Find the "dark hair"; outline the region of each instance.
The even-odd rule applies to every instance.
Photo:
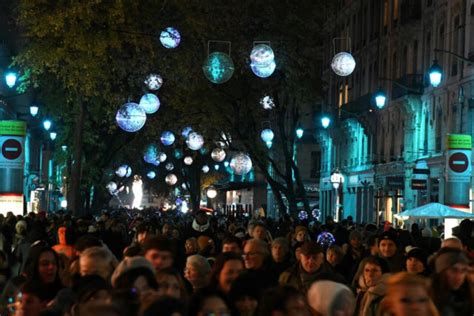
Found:
[[[173,313],[178,313],[182,315],[186,315],[186,311],[185,306],[182,301],[175,298],[164,296],[166,297],[160,297],[154,300],[146,306],[143,309],[140,315],[145,316],[156,316],[154,315],[171,316],[175,314]]]
[[[198,315],[206,300],[210,298],[215,297],[219,298],[224,301],[230,311],[230,306],[224,294],[214,289],[206,288],[204,288],[195,293],[191,298],[188,308],[188,316],[196,316]]]
[[[77,302],[82,303],[88,301],[93,295],[102,290],[110,291],[111,287],[109,283],[101,277],[97,275],[85,275],[87,276],[82,276],[76,279],[72,287],[73,290],[76,295]]]
[[[214,288],[218,288],[219,280],[219,276],[221,272],[224,267],[226,262],[233,260],[237,260],[242,263],[243,266],[244,264],[243,260],[241,256],[235,253],[231,252],[225,252],[227,253],[222,253],[218,256],[217,257],[214,263],[211,274],[210,286]]]
[[[222,242],[222,245],[226,244],[230,244],[235,243],[240,247],[241,247],[241,241],[238,237],[231,235],[229,235],[225,237]]]
[[[155,277],[152,271],[148,268],[144,267],[135,268],[128,271],[124,273],[117,278],[115,282],[115,289],[129,289],[133,288],[136,280],[142,275],[147,281],[148,285],[152,288],[156,290],[158,287]]]
[[[258,309],[259,310],[258,315],[263,316],[272,315],[276,311],[282,312],[285,314],[288,312],[286,306],[288,301],[294,298],[298,298],[301,297],[304,301],[304,295],[298,290],[294,287],[290,286],[279,286],[281,287],[272,288],[265,291],[260,302]],[[309,306],[308,309],[309,312]]]
[[[155,278],[156,281],[159,282],[159,279],[165,276],[172,276],[177,278],[180,287],[181,301],[183,302],[187,302],[188,298],[188,293],[185,282],[179,271],[172,267],[168,267],[157,271]]]
[[[98,238],[90,234],[86,234],[78,238],[75,243],[75,250],[79,252],[81,252],[88,248],[97,246],[99,247],[103,246],[103,245],[102,241]]]
[[[144,253],[145,255],[148,250],[155,249],[161,251],[167,251],[171,253],[174,259],[176,255],[176,244],[171,241],[167,239],[160,237],[152,237],[146,239],[142,247],[143,251],[143,255]]]

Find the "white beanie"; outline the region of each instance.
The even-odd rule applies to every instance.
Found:
[[[352,315],[355,308],[355,298],[353,293],[346,285],[332,281],[326,280],[321,280],[313,283],[307,293],[308,304],[318,313],[327,316],[334,315],[335,312],[343,310],[347,312],[348,315]]]

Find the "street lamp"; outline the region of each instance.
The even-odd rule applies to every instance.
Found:
[[[212,186],[211,186],[207,188],[207,190],[206,194],[209,199],[214,199],[217,195],[217,190]]]
[[[326,129],[327,128],[328,128],[331,122],[331,119],[327,116],[323,116],[321,119],[321,123],[322,127]]]
[[[50,127],[51,129],[52,123],[49,119],[47,119],[43,121],[43,126],[46,131],[49,131]]]
[[[335,203],[334,218],[336,222],[339,221],[339,188],[341,183],[343,183],[344,179],[342,174],[337,169],[331,174],[330,179],[332,185],[335,190],[335,196],[336,200]]]
[[[298,139],[301,139],[303,136],[304,132],[303,128],[299,127],[296,130],[296,135]]]
[[[57,137],[57,133],[53,131],[52,131],[48,134],[50,135],[50,139],[54,141]]]
[[[39,110],[39,107],[36,105],[31,105],[30,108],[30,114],[34,117],[38,114]]]
[[[435,60],[434,59],[433,64],[428,71],[430,82],[433,87],[438,87],[440,84],[442,80],[442,69],[437,60]]]
[[[14,86],[15,86],[17,79],[17,75],[13,72],[8,72],[5,76],[5,80],[8,87],[11,88]]]
[[[377,108],[381,109],[385,106],[386,102],[386,96],[385,92],[381,89],[378,89],[375,93],[374,95],[375,103],[377,107]]]

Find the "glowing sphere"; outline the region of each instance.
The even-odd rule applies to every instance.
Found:
[[[203,136],[195,132],[191,132],[188,136],[186,142],[187,146],[192,150],[197,150],[201,149],[204,143],[204,139]]]
[[[184,162],[186,165],[190,165],[194,162],[193,161],[192,157],[188,156],[184,158]]]
[[[250,65],[251,67],[252,72],[257,76],[261,78],[266,78],[272,75],[274,72],[276,68],[276,66],[275,62],[273,62],[267,66],[260,66],[252,64]]]
[[[154,179],[156,176],[156,172],[154,171],[150,171],[147,173],[147,177],[150,179]]]
[[[168,131],[164,131],[161,135],[161,137],[160,139],[163,145],[168,146],[172,145],[173,144],[175,140],[175,136],[172,132]]]
[[[188,126],[188,127],[183,128],[182,133],[181,131],[181,135],[185,138],[187,138],[190,133],[192,132],[192,128]]]
[[[154,144],[150,144],[145,149],[143,158],[146,163],[155,164],[155,163],[158,159],[158,149],[156,145]]]
[[[144,82],[148,89],[153,90],[153,91],[157,90],[162,86],[163,82],[163,79],[159,74],[155,74],[153,73],[148,75]]]
[[[180,33],[174,28],[172,27],[168,27],[160,33],[160,41],[162,45],[166,48],[170,49],[175,48],[180,44],[181,38]]]
[[[175,149],[173,152],[174,157],[177,159],[178,159],[182,158],[183,154],[183,152],[179,149]]]
[[[273,99],[269,96],[264,96],[260,101],[260,103],[265,110],[270,110],[274,108],[275,106]]]
[[[308,218],[308,214],[307,212],[303,210],[304,211],[300,211],[298,214],[298,218],[301,220],[306,220]]]
[[[230,166],[235,174],[238,175],[244,175],[251,171],[252,166],[252,162],[249,156],[243,153],[238,153],[231,159]]]
[[[118,187],[116,183],[112,181],[110,181],[106,186],[106,188],[110,194],[114,194],[117,191]]]
[[[314,217],[316,220],[320,220],[321,213],[319,209],[313,209],[312,212],[313,219]]]
[[[216,197],[217,196],[217,192],[215,188],[211,186],[207,188],[207,190],[206,194],[208,198],[212,199]]]
[[[226,155],[226,153],[224,149],[220,148],[216,148],[212,151],[211,156],[211,157],[214,161],[218,162],[222,162],[225,159]]]
[[[175,185],[177,183],[178,179],[176,175],[171,173],[172,174],[168,174],[165,178],[165,182],[169,185]]]
[[[321,232],[317,237],[317,241],[323,248],[327,248],[334,243],[335,243],[335,239],[333,235],[329,232]]]
[[[166,154],[162,152],[161,154],[160,152],[158,158],[160,162],[162,162],[166,161],[167,157],[167,156]]]
[[[229,55],[221,52],[215,52],[211,53],[205,61],[203,67],[203,72],[207,79],[213,83],[217,84],[221,84],[226,82],[232,77],[234,70],[234,65],[232,60]]]
[[[263,129],[261,133],[261,138],[265,143],[272,142],[272,141],[274,138],[274,132],[270,129]]]
[[[139,104],[147,114],[153,114],[157,112],[160,107],[160,101],[158,97],[154,94],[150,93],[147,93],[142,96],[140,100]]]
[[[210,169],[208,165],[204,165],[202,168],[202,172],[205,173],[207,173],[211,170]]]
[[[168,162],[165,166],[166,170],[170,171],[174,169],[174,164],[170,162]]]
[[[131,175],[131,169],[127,164],[119,166],[116,170],[115,173],[118,177],[129,177],[127,176]]]
[[[331,63],[331,67],[332,69],[337,75],[342,76],[347,76],[351,74],[354,70],[356,66],[356,63],[354,58],[350,53],[346,52],[340,52],[334,56]]]
[[[116,121],[119,127],[123,130],[127,132],[135,132],[141,129],[145,125],[146,119],[146,113],[143,108],[138,105],[137,103],[133,103],[129,102],[124,104],[118,111],[116,115]]]
[[[274,53],[272,49],[269,45],[265,44],[257,44],[252,50],[250,56],[251,63],[257,66],[261,66],[265,67],[270,65],[270,64],[274,62]]]

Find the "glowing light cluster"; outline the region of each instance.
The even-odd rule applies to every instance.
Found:
[[[211,157],[214,161],[218,162],[222,162],[225,158],[226,157],[226,153],[224,149],[220,148],[215,148],[211,153]]]
[[[265,110],[270,110],[274,108],[275,106],[273,99],[269,96],[267,95],[263,97],[262,97],[260,101],[260,103]]]
[[[150,144],[145,149],[143,158],[146,163],[149,163],[155,165],[159,165],[158,153],[158,149],[156,145],[154,144]]]
[[[266,78],[272,75],[276,68],[276,64],[274,60],[274,53],[272,49],[269,45],[265,44],[257,44],[252,50],[250,56],[251,63],[250,66],[253,73],[257,76],[262,78]]]
[[[161,135],[161,137],[160,139],[163,145],[168,146],[172,145],[175,141],[175,136],[172,132],[168,131],[164,131]]]
[[[340,52],[334,56],[331,63],[331,67],[334,72],[338,75],[341,76],[347,76],[351,74],[354,70],[356,66],[356,63],[354,58],[350,53],[346,52]]]
[[[243,153],[238,153],[231,159],[230,166],[233,171],[236,175],[244,175],[251,171],[252,166],[252,162],[249,156]]]
[[[308,213],[305,211],[303,210],[298,213],[298,217],[300,220],[304,220],[308,219]]]
[[[232,77],[234,70],[234,65],[232,60],[229,55],[221,52],[214,52],[209,55],[205,61],[203,67],[203,72],[207,79],[213,83],[217,84],[221,84],[226,82]]]
[[[140,100],[139,104],[147,114],[153,114],[157,112],[159,110],[160,106],[160,101],[158,97],[154,94],[150,93],[147,93],[142,96]]]
[[[161,32],[160,37],[160,41],[162,45],[166,48],[171,49],[175,48],[179,45],[181,40],[181,36],[177,29],[176,29],[172,27],[167,27]]]
[[[125,164],[120,166],[116,169],[115,173],[117,176],[122,178],[124,177],[128,177],[131,175],[132,171],[131,167]]]
[[[163,78],[158,74],[152,73],[148,75],[144,82],[148,89],[154,91],[159,90],[163,83]]]
[[[156,172],[154,171],[150,171],[147,173],[147,177],[150,179],[154,179],[156,176]]]
[[[201,149],[204,144],[204,140],[203,136],[196,132],[191,132],[190,134],[189,132],[186,142],[187,146],[192,150],[197,150]]]
[[[146,119],[146,114],[145,110],[136,103],[128,102],[123,105],[118,111],[116,115],[116,121],[119,127],[123,130],[127,132],[135,132],[141,129],[145,125]]]
[[[169,174],[165,177],[165,181],[168,185],[172,185],[171,186],[176,184],[178,180],[177,176],[174,174],[171,173]]]

